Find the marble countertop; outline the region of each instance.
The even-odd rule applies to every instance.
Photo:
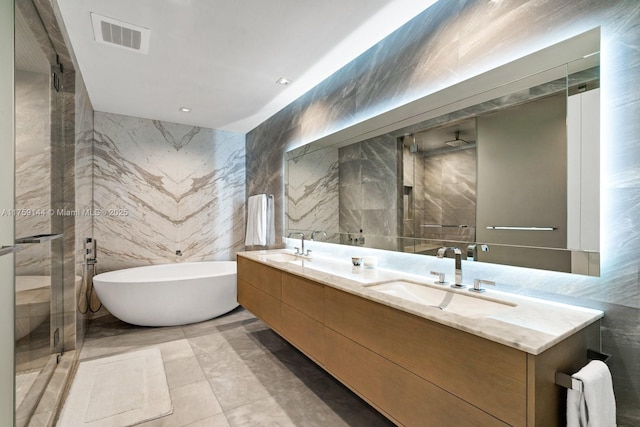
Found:
[[[298,258],[294,261],[273,258],[273,254],[292,252],[285,250],[263,250],[237,253],[238,255],[326,285],[415,315],[445,325],[536,355],[603,317],[604,313],[599,310],[581,307],[489,289],[481,294],[470,293],[467,289],[454,289],[437,284],[430,278],[388,269],[379,268],[371,269],[353,266],[350,259],[341,259],[315,255],[311,258]],[[375,284],[389,282],[396,280],[404,280],[491,301],[498,301],[515,306],[488,316],[472,317],[457,314],[395,296],[376,291],[367,287]]]

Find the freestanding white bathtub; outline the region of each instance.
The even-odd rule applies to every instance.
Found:
[[[168,326],[181,325],[203,321],[219,316],[230,311],[238,306],[237,297],[237,265],[235,261],[213,261],[169,264],[139,267],[98,274],[93,279],[94,287],[100,300],[109,312],[124,322],[144,326]]]

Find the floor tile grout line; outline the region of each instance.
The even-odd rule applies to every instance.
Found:
[[[262,398],[249,402],[247,402],[229,409],[225,409],[220,402],[220,400],[211,383],[211,379],[205,374],[205,376],[210,387],[220,406],[222,413],[230,426],[232,426],[228,416],[228,412],[234,411],[244,406],[254,404],[263,400],[266,400],[273,397],[271,395],[266,397]],[[198,356],[196,352],[190,339],[187,338],[190,346],[194,352],[199,365],[204,373],[204,368],[202,365],[201,360]],[[208,333],[201,335],[195,336],[190,338],[197,338],[211,335],[215,335],[212,333]],[[217,332],[214,334],[219,334],[224,337],[224,336],[221,332]],[[224,341],[227,341],[226,337]]]
[[[277,340],[283,340],[269,328],[248,312],[241,310],[226,317],[222,317],[203,322],[202,325],[183,325],[171,330],[169,340],[164,342],[162,328],[158,328],[160,338],[153,338],[151,343],[146,343],[141,346],[135,344],[136,335],[146,336],[152,329],[129,330],[115,321],[111,330],[104,328],[110,335],[93,338],[96,351],[99,352],[100,340],[104,340],[105,347],[110,345],[109,338],[124,337],[128,345],[118,349],[117,353],[98,355],[78,361],[88,361],[148,348],[158,347],[185,340],[193,356],[181,357],[183,353],[187,353],[187,347],[181,344],[169,349],[166,355],[162,351],[162,359],[166,375],[168,374],[167,363],[175,361],[179,368],[180,361],[194,357],[220,409],[218,413],[205,416],[196,420],[190,420],[188,425],[216,417],[224,418],[229,426],[244,426],[243,413],[253,405],[266,408],[278,406],[288,416],[288,403],[293,383],[287,383],[291,378],[287,377],[286,372],[273,376],[273,368],[268,361],[262,360],[262,354],[272,361],[283,365],[279,368],[288,370],[301,380],[300,391],[308,390],[311,396],[322,399],[311,387],[307,380],[315,384],[318,380],[313,378],[323,373],[307,369],[305,362],[313,362],[309,360],[303,361],[289,355]],[[234,375],[238,375],[243,362],[247,366],[248,370],[265,389],[263,393],[247,396],[242,395],[244,389],[235,387],[229,390],[225,385],[214,381],[217,373],[228,375],[232,380]],[[234,361],[232,354],[228,360],[220,354],[219,350],[228,348],[237,356],[238,366]],[[335,414],[342,418],[343,411],[334,412],[331,405],[324,402],[328,414]],[[320,425],[321,418],[316,417],[312,425]],[[222,406],[221,401],[227,402],[228,408]],[[292,415],[291,422],[297,419],[298,415]],[[178,357],[169,361],[164,357]],[[224,394],[229,393],[240,393],[240,395]],[[305,355],[294,348],[295,352]],[[272,384],[273,380],[281,384]],[[220,392],[224,398],[220,401]],[[222,369],[228,366],[229,370]],[[249,400],[244,401],[243,396]]]
[[[213,395],[216,399],[221,410],[220,414],[222,414],[227,422],[227,424],[231,425],[223,407],[217,394],[212,386],[210,381],[208,377],[205,372],[204,368],[202,365],[201,361],[191,342],[187,337],[187,341],[197,361],[211,391]],[[210,334],[205,334],[208,335]]]

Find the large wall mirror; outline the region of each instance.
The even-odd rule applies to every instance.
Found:
[[[300,232],[333,243],[432,255],[442,246],[459,246],[469,260],[599,276],[599,28],[559,43],[286,153],[286,215],[285,234]]]

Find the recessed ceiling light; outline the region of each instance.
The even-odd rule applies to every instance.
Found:
[[[289,79],[282,77],[277,80],[276,81],[277,84],[286,85],[290,84],[292,82]]]
[[[185,107],[181,107],[180,106],[179,111],[184,112],[189,112],[192,110],[189,108]]]

